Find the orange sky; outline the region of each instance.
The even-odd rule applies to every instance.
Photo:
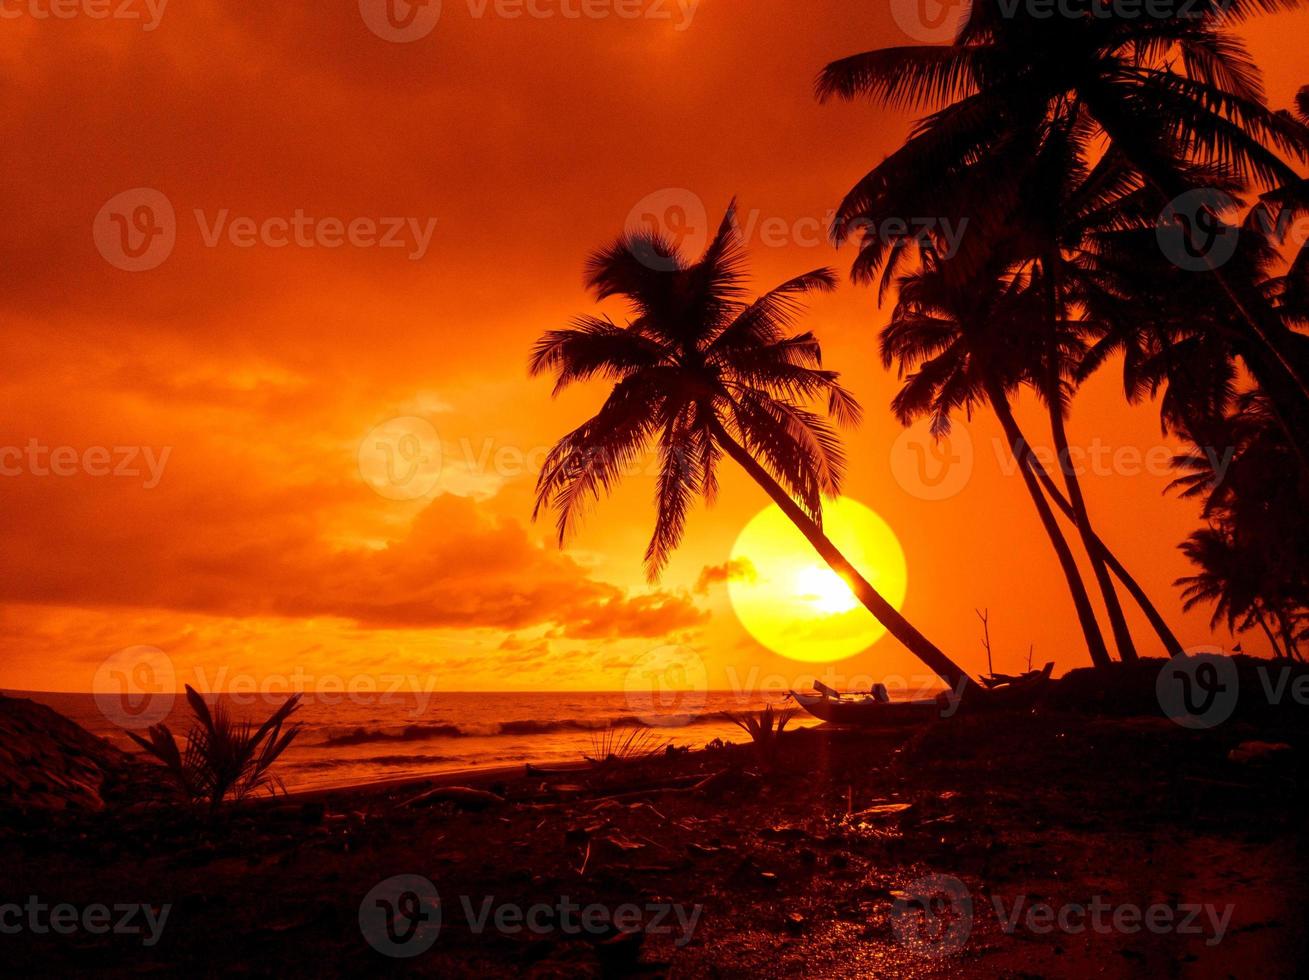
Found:
[[[4,407],[0,447],[150,447],[159,477],[98,475],[0,475],[5,560],[0,575],[0,688],[88,690],[97,665],[116,649],[144,643],[165,650],[188,680],[196,670],[329,676],[423,674],[443,689],[622,689],[628,667],[653,647],[680,641],[701,654],[715,688],[804,675],[809,669],[765,651],[736,623],[721,582],[696,589],[705,569],[724,564],[744,523],[766,503],[763,493],[729,469],[717,509],[693,513],[686,544],[655,591],[641,577],[654,482],[640,475],[598,509],[566,552],[546,546],[550,525],[530,525],[531,458],[599,404],[600,389],[581,389],[551,403],[549,383],[526,378],[526,352],[538,334],[592,308],[580,282],[586,252],[611,238],[647,194],[685,187],[713,219],[738,194],[761,287],[819,265],[850,265],[811,232],[852,182],[902,139],[909,120],[861,106],[815,104],[811,78],[828,59],[903,40],[884,5],[827,0],[703,0],[693,9],[664,2],[668,17],[502,18],[472,0],[449,0],[429,37],[393,44],[370,32],[356,4],[243,4],[197,0],[166,6],[153,31],[134,20],[40,17],[36,0],[3,24],[5,192],[0,198]],[[909,561],[908,616],[969,669],[984,668],[974,607],[989,607],[998,669],[1021,667],[1029,644],[1064,670],[1088,662],[1056,564],[1016,475],[1003,472],[988,416],[966,426],[976,454],[968,484],[944,501],[914,495],[891,472],[899,428],[886,409],[896,381],[876,363],[875,335],[890,313],[850,285],[815,303],[808,321],[869,411],[849,440],[849,493],[878,512],[898,533]],[[1194,507],[1162,495],[1167,473],[1131,475],[1122,467],[1085,480],[1102,533],[1166,611],[1185,645],[1212,642],[1206,612],[1182,616],[1171,581],[1188,569],[1175,547],[1195,525]],[[397,502],[374,493],[360,476],[356,451],[371,427],[400,415],[429,419],[445,447],[440,481],[429,497]],[[142,186],[163,193],[176,211],[176,247],[157,269],[127,273],[101,257],[92,223],[111,197]],[[433,231],[398,248],[205,241],[218,220],[291,218],[298,212],[342,222],[400,217]],[[1124,406],[1114,368],[1095,379],[1077,401],[1070,432],[1079,445],[1145,451],[1160,445],[1156,409]],[[1284,39],[1305,35],[1309,17],[1288,14],[1248,30],[1278,105],[1306,80]],[[836,668],[843,676],[924,673],[887,638]]]

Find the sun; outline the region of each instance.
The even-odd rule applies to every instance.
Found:
[[[828,662],[846,658],[866,650],[886,633],[885,628],[862,606],[847,583],[822,560],[800,532],[775,505],[760,512],[744,527],[732,550],[733,567],[749,571],[729,579],[729,593],[734,611],[747,631],[764,646],[788,658],[806,662]],[[892,528],[872,510],[849,498],[840,498],[824,507],[824,529],[830,539],[881,594],[898,610],[907,592],[907,568],[903,550]]]
[[[824,613],[845,613],[856,607],[859,603],[848,583],[828,566],[814,564],[798,569],[795,574],[794,581],[797,597],[811,604],[815,610]]]

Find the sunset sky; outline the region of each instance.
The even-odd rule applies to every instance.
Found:
[[[36,17],[26,2],[0,24],[5,161],[0,213],[3,360],[0,500],[6,554],[0,576],[0,688],[89,691],[99,663],[122,647],[161,648],[189,683],[198,670],[331,676],[423,675],[443,690],[623,689],[628,670],[653,648],[682,643],[704,660],[710,687],[728,688],[814,672],[761,646],[734,616],[725,584],[737,535],[768,501],[757,487],[728,467],[717,507],[693,511],[685,544],[656,588],[645,584],[641,560],[651,527],[653,479],[642,472],[599,506],[563,552],[554,547],[551,522],[530,523],[535,459],[600,404],[602,387],[581,387],[552,402],[550,380],[527,378],[527,352],[539,334],[595,307],[581,284],[584,259],[648,207],[686,209],[691,242],[737,195],[759,288],[825,264],[847,273],[853,252],[835,252],[817,231],[844,191],[904,138],[910,119],[862,105],[818,105],[811,82],[825,62],[865,49],[908,42],[885,3],[714,0],[619,7],[667,16],[560,16],[501,18],[494,3],[446,0],[430,35],[401,44],[370,30],[368,4],[257,4],[195,0],[166,5],[150,31],[151,4],[137,0],[142,20]],[[1090,664],[1058,566],[989,415],[964,425],[973,465],[945,497],[914,482],[915,457],[886,406],[898,383],[876,357],[876,333],[889,317],[870,290],[848,285],[814,303],[806,321],[867,411],[863,426],[848,434],[848,495],[876,511],[898,535],[908,566],[907,617],[970,671],[986,668],[975,608],[988,608],[998,670],[1055,660],[1060,671]],[[1089,383],[1075,404],[1070,435],[1101,462],[1084,480],[1102,534],[1165,611],[1184,645],[1232,642],[1208,630],[1208,610],[1182,615],[1173,580],[1189,570],[1176,546],[1197,524],[1196,506],[1169,496],[1156,406],[1126,407],[1117,362]],[[413,417],[427,422],[441,443],[441,466],[416,500],[375,492],[359,451],[376,427],[400,440]],[[163,196],[175,211],[175,246],[153,269],[132,272],[114,263],[109,201],[141,187]],[[1266,18],[1245,30],[1278,106],[1309,80],[1291,38],[1309,32],[1309,13]],[[926,678],[918,662],[887,637],[834,667],[843,676]],[[31,444],[75,449],[74,475],[40,474],[29,462]],[[1160,652],[1142,619],[1134,617],[1143,654]],[[1025,403],[1029,435],[1047,437],[1038,412]],[[293,229],[298,212],[315,221],[300,245]]]

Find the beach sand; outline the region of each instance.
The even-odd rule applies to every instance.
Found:
[[[1294,976],[1306,954],[1304,818],[1295,803],[1302,779],[1305,743],[1298,733],[1233,722],[1212,731],[1189,731],[1161,718],[1104,718],[1042,710],[944,719],[924,727],[855,732],[821,728],[787,735],[774,765],[763,767],[748,746],[662,757],[600,770],[529,776],[519,767],[253,801],[210,818],[151,803],[117,804],[102,813],[8,814],[0,844],[7,902],[34,894],[47,904],[148,903],[168,916],[154,946],[143,935],[39,934],[29,929],[2,938],[8,969],[21,973],[355,975],[396,966],[433,976]],[[1295,746],[1274,765],[1233,762],[1227,754],[1243,741],[1274,736]],[[381,884],[399,875],[422,876],[439,893],[440,931],[417,889],[415,905]],[[459,799],[409,803],[423,792],[458,785],[474,790]],[[394,906],[391,936],[378,917]],[[1065,919],[1047,927],[1044,908]]]

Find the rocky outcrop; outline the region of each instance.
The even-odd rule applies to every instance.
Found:
[[[128,757],[103,739],[93,735],[53,709],[29,700],[0,695],[0,812],[43,810],[72,810],[93,811],[105,808],[107,786],[117,782],[130,765]]]

